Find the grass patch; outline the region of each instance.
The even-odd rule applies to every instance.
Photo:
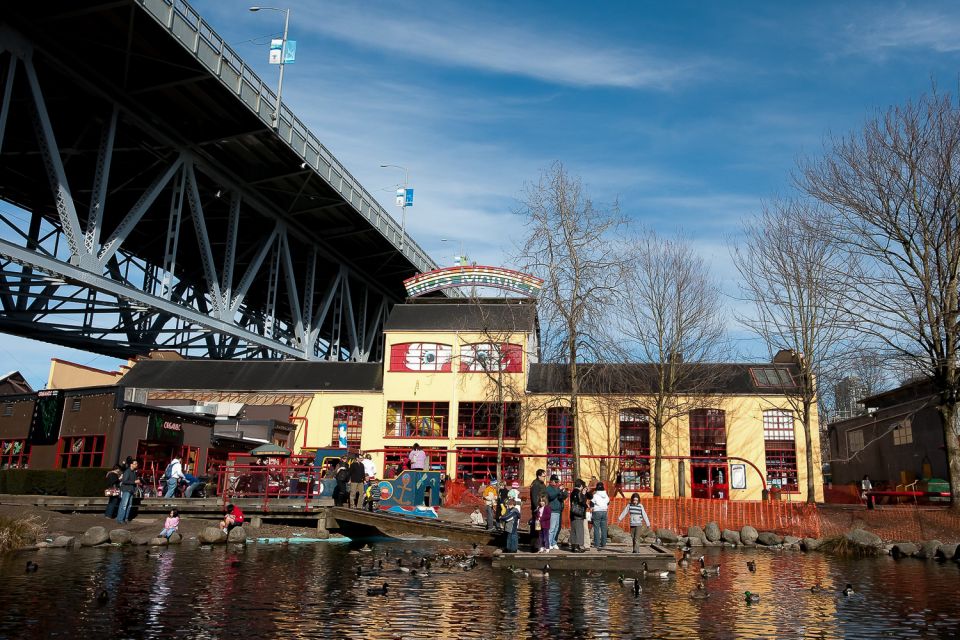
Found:
[[[5,553],[36,542],[37,537],[44,533],[44,527],[37,515],[25,518],[18,518],[0,517],[0,553]]]
[[[862,545],[852,541],[843,535],[838,535],[824,540],[818,550],[838,556],[855,558],[874,557],[882,555],[882,550],[876,547]]]

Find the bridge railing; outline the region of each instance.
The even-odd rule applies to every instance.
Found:
[[[276,94],[204,20],[185,0],[136,0],[150,15],[162,25],[216,77],[268,125],[272,125],[272,116],[275,108]],[[396,247],[403,247],[402,252],[420,272],[429,271],[437,266],[421,247],[408,236],[402,243],[403,230],[400,225],[334,156],[293,112],[281,103],[276,124],[276,133],[312,168],[320,175],[359,213]]]

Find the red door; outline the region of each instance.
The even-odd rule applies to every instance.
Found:
[[[692,485],[692,494],[694,498],[713,499],[724,500],[729,498],[728,472],[726,464],[700,463],[691,464]]]

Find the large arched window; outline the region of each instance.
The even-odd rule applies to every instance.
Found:
[[[726,456],[726,440],[725,411],[718,409],[696,409],[689,412],[690,450],[691,457],[708,458],[721,458]]]
[[[646,409],[638,408],[623,408],[619,414],[619,453],[621,457],[619,465],[619,473],[620,487],[625,491],[650,491],[650,435],[649,414]]]
[[[568,407],[554,407],[547,410],[547,462],[549,473],[556,473],[559,477],[561,482],[565,484],[572,482],[573,448],[573,418]]]
[[[358,406],[338,406],[334,408],[334,415],[332,429],[332,446],[339,446],[339,432],[342,424],[346,426],[347,444],[350,449],[358,449],[360,446],[362,431],[363,408]]]
[[[764,440],[767,482],[769,488],[787,492],[799,492],[795,435],[795,419],[792,411],[780,409],[772,409],[763,411]]]

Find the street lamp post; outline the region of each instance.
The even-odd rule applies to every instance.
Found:
[[[406,199],[406,193],[409,183],[409,173],[406,167],[393,164],[381,164],[380,168],[394,168],[402,170],[404,173],[404,196],[401,202],[402,216],[402,220],[400,246],[400,251],[403,251],[405,240],[405,221]]]
[[[248,9],[252,12],[263,10],[281,11],[285,13],[285,20],[280,53],[278,88],[276,98],[275,108],[273,116],[273,128],[279,130],[279,125],[282,87],[283,83],[288,32],[290,9],[271,7],[252,6]]]

